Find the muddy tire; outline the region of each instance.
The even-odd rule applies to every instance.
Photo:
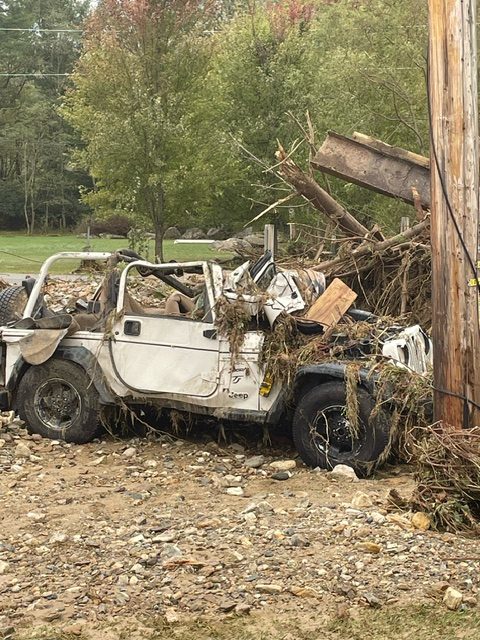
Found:
[[[359,388],[357,393],[359,413],[357,429],[353,429],[346,416],[346,389],[343,381],[331,381],[311,388],[301,397],[294,414],[292,435],[296,447],[303,461],[310,466],[331,469],[338,464],[344,464],[351,467],[360,475],[365,476],[372,472],[381,456],[385,453],[389,443],[389,415],[381,409],[372,414],[374,407],[374,400],[366,390]]]
[[[21,319],[28,299],[28,297],[24,287],[9,287],[0,292],[0,326],[4,326],[11,322],[16,321]]]
[[[98,393],[85,372],[80,366],[69,361],[52,358],[43,364],[29,368],[21,380],[18,388],[17,401],[19,415],[29,431],[50,438],[79,444],[91,441],[98,432],[100,407]]]

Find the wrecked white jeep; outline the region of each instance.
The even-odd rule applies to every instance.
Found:
[[[130,251],[112,253],[60,253],[46,260],[37,279],[0,292],[1,356],[0,376],[2,408],[16,410],[31,432],[70,442],[87,443],[97,435],[105,406],[128,406],[132,408],[149,405],[159,409],[173,409],[230,421],[272,426],[288,420],[292,424],[294,444],[307,465],[329,468],[343,462],[362,472],[382,455],[389,441],[388,404],[374,410],[376,389],[367,356],[358,373],[357,405],[358,419],[354,429],[348,417],[345,377],[347,362],[329,359],[298,367],[288,384],[272,375],[262,357],[263,343],[280,314],[299,312],[306,304],[294,272],[278,270],[268,254],[252,267],[247,263],[232,273],[224,273],[216,262],[202,262],[154,264],[142,260]],[[106,261],[106,278],[89,301],[80,301],[72,308],[54,314],[44,303],[42,293],[51,265],[60,259]],[[430,341],[418,326],[387,332],[382,348],[383,358],[423,373],[429,364]],[[128,292],[134,269],[143,277],[154,276],[177,290],[164,308],[143,308]],[[234,353],[231,341],[221,330],[225,305],[239,300],[253,317]],[[179,277],[192,272],[203,276],[201,286],[191,288]],[[311,300],[322,294],[321,276],[309,281]],[[246,278],[265,294],[251,297],[243,287]],[[370,313],[349,309],[351,320],[369,320]],[[313,322],[302,331],[322,331]],[[121,271],[115,264],[120,260],[127,262]]]

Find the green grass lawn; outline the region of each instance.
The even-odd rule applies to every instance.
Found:
[[[73,235],[53,236],[33,236],[0,234],[0,273],[37,274],[43,261],[52,254],[64,251],[82,251],[86,246],[86,240]],[[174,240],[165,240],[164,247],[166,260],[189,261],[218,258],[227,260],[231,254],[213,252],[208,245],[192,245],[174,244]],[[128,240],[119,240],[95,238],[91,240],[91,251],[113,251],[120,248],[128,248]],[[62,261],[53,266],[52,273],[69,273],[77,267],[78,263]],[[149,258],[153,259],[154,254],[153,240],[149,247]]]

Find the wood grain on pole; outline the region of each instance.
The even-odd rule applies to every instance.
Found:
[[[434,407],[435,419],[456,427],[480,425],[480,411],[456,395],[469,399],[480,406],[480,369],[479,302],[477,287],[468,285],[474,274],[467,252],[476,268],[479,219],[478,195],[479,189],[477,79],[476,44],[476,0],[429,0],[430,47],[429,52],[429,84],[431,116],[431,208],[433,337],[434,377],[435,384]],[[452,211],[464,241],[464,248],[452,218]]]

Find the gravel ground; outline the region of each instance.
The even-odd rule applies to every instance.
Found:
[[[188,441],[166,437],[122,440],[111,438],[80,446],[28,436],[20,423],[15,422],[0,429],[0,637],[34,637],[29,631],[44,625],[63,630],[70,636],[117,638],[113,631],[133,620],[142,620],[146,630],[151,619],[171,624],[196,619],[262,618],[279,623],[300,617],[307,627],[322,616],[335,620],[361,615],[364,610],[436,604],[446,610],[443,599],[449,586],[461,592],[460,610],[476,610],[478,599],[480,555],[474,539],[422,530],[429,521],[389,511],[387,495],[393,488],[407,498],[414,484],[406,469],[381,474],[373,480],[358,480],[306,468],[286,446],[261,450],[252,443],[219,445],[204,434]]]

